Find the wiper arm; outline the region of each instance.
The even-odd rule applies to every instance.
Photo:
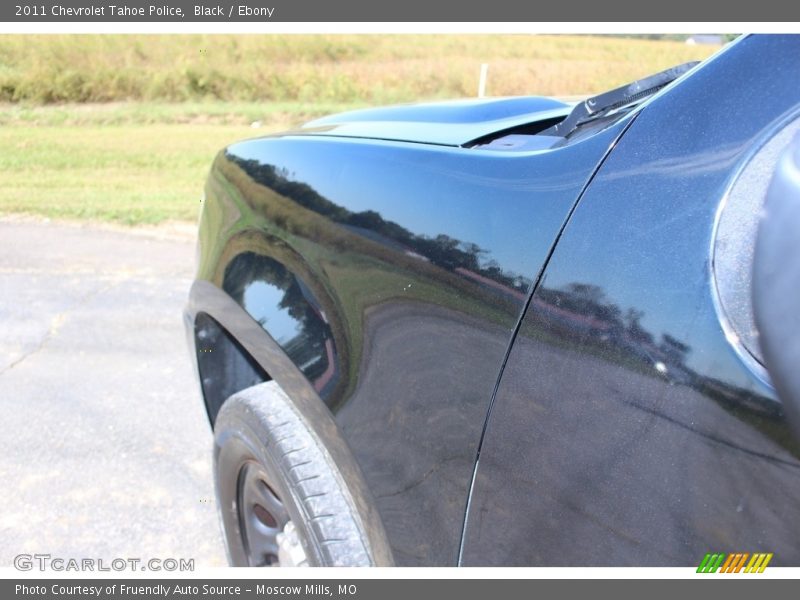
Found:
[[[696,66],[699,61],[685,63],[587,99],[575,106],[567,117],[555,125],[541,132],[540,135],[555,136],[565,138],[577,128],[583,124],[606,115],[613,111],[623,107],[637,103],[653,94]]]

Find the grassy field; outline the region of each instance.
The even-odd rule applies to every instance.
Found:
[[[546,94],[557,95],[597,92],[681,62],[707,57],[715,48],[668,41],[654,41],[601,36],[462,35],[179,35],[157,36],[109,35],[0,36],[0,101],[49,103],[56,102],[100,102],[134,100],[184,101],[189,100],[341,102],[387,103],[474,95],[481,62],[490,64],[487,92],[492,95]]]
[[[316,116],[373,104],[474,96],[481,62],[490,64],[487,92],[491,95],[535,94],[570,95],[597,92],[683,61],[705,58],[717,48],[662,41],[580,36],[188,36],[24,36],[0,35],[0,213],[26,213],[57,217],[108,220],[132,224],[195,219],[207,168],[217,150],[232,141],[294,126]]]
[[[0,189],[0,212],[17,212],[38,214],[50,217],[107,220],[129,224],[156,223],[166,220],[191,220],[197,217],[204,179],[216,151],[233,140],[253,134],[248,127],[225,125],[200,125],[184,126],[153,124],[146,126],[127,125],[105,126],[21,126],[0,128],[0,170],[3,174]]]

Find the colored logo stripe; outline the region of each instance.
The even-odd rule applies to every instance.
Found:
[[[754,554],[753,557],[748,565],[745,569],[744,573],[763,573],[773,556],[773,553],[763,554]]]
[[[720,572],[723,573],[738,573],[742,568],[745,562],[749,558],[749,553],[737,553],[733,554],[730,554],[724,564]]]
[[[697,570],[698,573],[713,573],[719,568],[726,556],[724,553],[716,554],[707,553],[701,562],[701,563]]]
[[[734,553],[730,554],[720,553],[706,553],[696,571],[697,573],[714,573],[718,571],[721,573],[763,573],[773,556],[773,553]]]

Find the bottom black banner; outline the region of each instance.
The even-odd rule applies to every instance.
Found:
[[[792,580],[771,578],[747,579],[723,577],[715,578],[699,577],[695,579],[562,580],[546,579],[348,579],[310,580],[293,579],[149,580],[76,579],[8,580],[0,581],[0,597],[7,599],[54,600],[118,599],[131,600],[180,600],[186,598],[261,600],[271,598],[315,599],[332,598],[349,600],[378,598],[382,600],[440,598],[477,598],[494,600],[498,598],[529,598],[548,593],[579,595],[585,598],[601,597],[605,594],[647,595],[648,600],[655,598],[674,598],[679,594],[701,591],[725,594],[726,600],[741,598],[751,599],[755,593],[763,594],[766,587],[777,593],[787,592],[797,584]]]

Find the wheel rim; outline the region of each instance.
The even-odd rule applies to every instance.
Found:
[[[269,566],[303,566],[307,564],[306,556],[295,527],[282,500],[269,483],[266,471],[260,464],[249,460],[241,468],[238,479],[237,502],[243,544],[249,565],[254,567]]]

